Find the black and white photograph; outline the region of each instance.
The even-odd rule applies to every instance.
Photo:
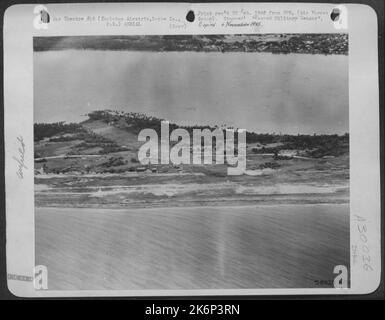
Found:
[[[117,4],[85,4],[22,5],[7,9],[4,22],[4,101],[7,264],[7,286],[17,297],[82,297],[105,296],[150,297],[165,296],[340,295],[373,293],[379,285],[381,272],[381,223],[379,115],[375,14],[366,6],[340,4],[241,4],[147,5]],[[148,314],[157,314],[155,304]]]
[[[334,287],[334,266],[342,265],[349,269],[349,123],[348,86],[348,34],[286,34],[234,35],[34,37],[34,129],[36,265],[45,265],[49,271],[49,286],[53,289],[225,289]],[[239,129],[246,130],[246,173],[229,175],[228,145],[233,146],[232,158],[241,162]],[[224,135],[226,148],[216,142],[216,133]],[[173,134],[182,128],[188,134],[182,139]],[[152,130],[146,140],[138,141],[144,130]],[[207,140],[196,136],[204,130],[210,133]],[[151,158],[140,159],[139,152],[151,153]],[[224,132],[234,129],[232,142]],[[169,121],[166,130],[162,121]]]

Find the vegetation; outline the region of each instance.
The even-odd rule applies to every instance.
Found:
[[[106,163],[103,163],[103,165],[109,168],[110,167],[121,166],[127,164],[127,161],[122,158],[124,157],[110,157]]]
[[[262,163],[264,164],[259,165],[259,169],[266,169],[268,168],[272,169],[276,169],[280,167],[280,164],[276,162],[265,162],[267,163]]]
[[[158,35],[148,36],[89,36],[55,37],[34,37],[34,51],[75,49],[82,50],[86,49],[91,50],[120,50],[153,51],[192,51],[199,52],[203,51],[232,52],[260,52],[283,53],[332,54],[348,54],[348,34],[274,34],[252,35],[171,35],[160,36]]]
[[[282,150],[306,150],[306,156],[318,158],[325,156],[338,156],[349,152],[349,134],[339,135],[335,134],[329,135],[324,134],[318,135],[317,134],[309,135],[297,134],[299,135],[277,134],[246,132],[246,141],[248,144],[255,143],[259,143],[263,146],[260,148],[253,148],[252,152],[256,154],[261,154],[268,153],[277,154]],[[139,134],[140,130],[147,128],[153,129],[160,135],[161,122],[163,119],[158,118],[139,113],[126,113],[118,111],[106,110],[99,110],[88,114],[89,119],[102,121],[111,125],[117,125],[136,134]],[[215,130],[217,127],[197,125],[189,126],[179,126],[170,122],[169,126],[171,131],[177,128],[182,128],[188,131],[191,137],[194,129],[204,129]],[[279,146],[270,147],[269,144],[279,144]],[[235,135],[235,141],[237,144],[237,135]],[[122,127],[122,119],[124,124]],[[215,147],[215,140],[213,144]]]
[[[143,128],[153,128],[160,136],[161,124],[162,119],[138,113],[127,113],[109,110],[99,110],[88,114],[89,120],[79,124],[68,124],[61,122],[47,124],[39,123],[34,125],[36,146],[34,158],[39,159],[35,163],[48,162],[44,172],[117,172],[134,171],[139,164],[137,157],[138,145],[135,137]],[[250,166],[259,169],[276,169],[283,165],[280,161],[293,159],[293,157],[304,157],[316,159],[331,157],[338,157],[349,153],[349,134],[339,135],[335,134],[329,135],[322,134],[304,135],[300,134],[296,135],[247,132],[246,138],[249,149],[248,156],[255,154],[272,154],[271,162],[261,162],[254,157]],[[120,135],[122,130],[129,132],[124,147],[121,140],[114,141],[107,137],[94,132],[84,124],[88,121],[98,121],[101,128],[116,127],[120,129]],[[180,127],[188,131],[191,137],[194,129],[225,130],[226,126],[216,127],[198,125],[186,126],[179,126],[175,124],[170,124],[170,131]],[[212,177],[221,177],[226,175],[226,170],[202,167],[198,170]],[[46,161],[45,157],[50,155],[57,156],[62,159]],[[101,162],[97,159],[107,158],[96,155],[110,155],[107,161]],[[212,144],[215,148],[215,139]],[[119,154],[116,153],[125,151],[125,153]],[[237,155],[237,147],[234,151]]]
[[[77,123],[70,123],[68,124],[64,122],[48,123],[38,123],[34,124],[34,141],[39,141],[45,138],[49,138],[57,135],[85,133],[86,131],[82,125]],[[62,137],[62,141],[66,141],[66,139],[72,140],[75,138],[69,137]]]

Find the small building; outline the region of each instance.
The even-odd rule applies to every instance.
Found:
[[[159,170],[155,167],[151,168],[152,167],[137,167],[136,170],[136,172],[151,173],[157,173],[158,171]]]
[[[291,157],[296,156],[298,152],[296,151],[298,150],[280,150],[278,154],[278,156]]]
[[[46,168],[47,168],[45,164],[40,168],[35,170],[36,173],[42,175],[44,175],[46,172]]]

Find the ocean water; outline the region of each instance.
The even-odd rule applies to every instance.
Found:
[[[294,205],[184,208],[132,209],[117,210],[107,209],[47,208],[35,208],[36,247],[36,265],[44,264],[48,269],[48,288],[57,290],[102,289],[200,289],[309,288],[317,287],[316,281],[326,281],[333,284],[333,267],[341,264],[349,267],[349,205],[326,204],[322,205]]]
[[[96,109],[112,109],[144,113],[166,119],[181,125],[207,124],[216,125],[224,124],[257,132],[298,134],[329,133],[348,133],[348,57],[343,55],[246,53],[161,52],[69,50],[59,51],[34,52],[34,122],[73,121],[85,120],[84,114]]]

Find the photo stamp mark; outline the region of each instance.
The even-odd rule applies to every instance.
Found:
[[[28,170],[28,168],[25,164],[25,155],[26,149],[24,141],[22,136],[18,136],[17,138],[17,142],[19,145],[17,149],[18,154],[17,156],[13,156],[13,159],[16,161],[17,165],[16,175],[17,175],[19,179],[24,179],[24,170]]]
[[[29,276],[17,274],[9,273],[7,275],[7,279],[10,280],[16,281],[33,282],[34,288],[37,290],[47,290],[48,288],[48,270],[46,266],[42,265],[37,265],[36,267],[35,265],[33,272],[33,276]]]

